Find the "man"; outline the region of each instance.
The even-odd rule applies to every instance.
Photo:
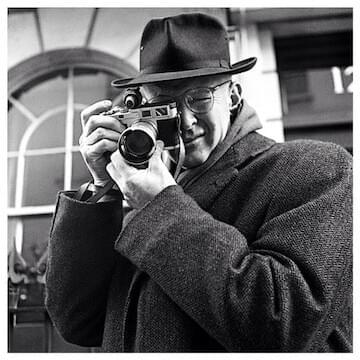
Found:
[[[103,351],[179,352],[212,351],[251,351],[306,352],[352,351],[352,287],[352,161],[350,155],[338,145],[309,141],[297,141],[279,144],[257,133],[260,124],[256,114],[241,96],[241,88],[230,75],[249,70],[255,65],[254,57],[230,66],[226,30],[216,19],[204,14],[186,14],[168,18],[152,20],[145,28],[142,39],[139,77],[117,80],[112,83],[117,88],[139,87],[148,104],[166,98],[175,100],[181,119],[181,136],[185,146],[185,157],[180,174],[174,179],[172,170],[162,161],[163,143],[158,140],[156,150],[144,169],[128,165],[118,150],[118,140],[125,127],[121,122],[103,113],[112,107],[109,101],[98,102],[82,112],[83,132],[80,141],[82,155],[93,177],[95,193],[113,179],[121,192],[114,190],[96,203],[88,203],[76,192],[62,192],[59,197],[51,233],[49,263],[47,271],[47,308],[55,325],[66,340],[84,346],[101,346]],[[122,198],[116,194],[122,194],[131,210],[124,218]]]

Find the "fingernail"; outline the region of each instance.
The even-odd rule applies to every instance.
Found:
[[[103,102],[103,106],[106,107],[108,107],[112,105],[112,102],[109,100],[104,100]]]

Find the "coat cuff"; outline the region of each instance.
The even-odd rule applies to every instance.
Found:
[[[106,233],[106,229],[112,229],[116,228],[118,232],[120,232],[122,223],[122,201],[113,201],[93,203],[89,203],[77,200],[74,199],[75,191],[62,191],[58,193],[55,211],[53,217],[50,233],[50,237],[56,228],[69,229],[73,234],[77,230],[82,234],[81,238],[85,234],[93,235],[93,229],[103,229]]]

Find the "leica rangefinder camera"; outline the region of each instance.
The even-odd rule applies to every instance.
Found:
[[[154,152],[156,147],[156,140],[162,140],[164,143],[164,149],[169,150],[175,149],[179,147],[180,128],[179,127],[180,120],[177,109],[176,102],[147,104],[141,104],[141,93],[132,89],[126,89],[124,96],[124,106],[116,106],[102,114],[114,117],[127,127],[119,137],[118,148],[125,160],[131,165],[138,167],[144,167]]]

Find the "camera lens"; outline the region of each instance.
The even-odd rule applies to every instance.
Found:
[[[126,145],[128,152],[135,156],[140,157],[148,154],[151,153],[153,146],[153,142],[150,136],[145,133],[145,132],[139,130],[130,131],[127,135],[126,141]]]
[[[157,131],[156,124],[152,124],[151,122],[139,122],[134,124],[130,127],[125,130],[120,137],[118,145],[119,150],[122,155],[127,162],[135,166],[145,164],[149,159],[155,151],[156,145]]]

